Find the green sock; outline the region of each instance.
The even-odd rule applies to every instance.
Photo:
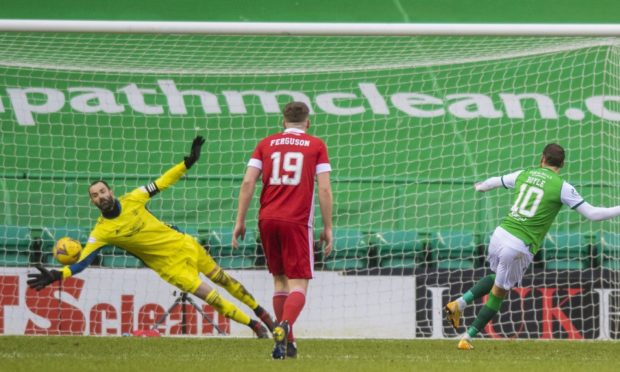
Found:
[[[500,308],[503,298],[496,297],[493,293],[490,293],[487,301],[472,324],[468,329],[467,332],[470,337],[474,337],[479,331],[483,329],[490,320],[496,315]]]
[[[495,274],[491,274],[479,280],[470,290],[463,294],[463,298],[468,305],[472,303],[474,300],[482,297],[490,292],[494,284],[495,278]]]

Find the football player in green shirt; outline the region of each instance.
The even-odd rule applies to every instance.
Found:
[[[457,331],[460,317],[465,307],[476,299],[488,294],[487,301],[458,343],[458,348],[465,350],[473,349],[471,339],[484,328],[499,310],[502,302],[509,290],[521,281],[525,271],[540,248],[545,236],[563,204],[575,210],[588,219],[594,221],[604,220],[620,215],[620,206],[609,208],[594,207],[587,203],[572,186],[559,176],[559,171],[564,166],[565,153],[563,148],[556,144],[548,144],[543,150],[540,167],[525,169],[499,177],[493,177],[474,185],[477,192],[484,192],[501,187],[514,190],[513,204],[508,214],[494,232],[490,240],[487,259],[494,274],[486,276],[456,300],[448,303],[444,309],[448,319]]]

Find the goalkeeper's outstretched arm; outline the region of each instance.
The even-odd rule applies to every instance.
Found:
[[[28,274],[28,279],[27,284],[32,288],[38,291],[43,289],[54,282],[74,275],[82,271],[92,263],[99,253],[100,250],[106,243],[87,243],[78,261],[74,264],[66,266],[59,270],[53,269],[49,270],[40,265],[35,266],[40,272]]]
[[[143,187],[144,191],[148,192],[150,197],[151,197],[173,185],[187,172],[200,157],[201,148],[205,141],[205,140],[202,136],[198,136],[193,140],[189,156],[184,156],[184,160],[171,168],[163,174],[156,180]]]
[[[94,239],[91,234],[88,241],[83,250],[79,260],[75,263],[71,265],[66,266],[61,269],[62,279],[70,277],[79,273],[89,266],[95,259],[99,254],[100,251],[107,243],[103,241],[98,241]]]

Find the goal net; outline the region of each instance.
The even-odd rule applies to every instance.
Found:
[[[259,139],[281,130],[281,106],[292,100],[307,102],[312,111],[310,133],[323,139],[329,148],[334,198],[334,252],[328,258],[315,251],[315,276],[295,332],[301,337],[449,338],[457,334],[442,318],[441,307],[490,272],[484,258],[491,232],[508,212],[512,193],[502,189],[476,195],[473,182],[538,165],[544,144],[559,143],[568,151],[562,175],[593,206],[611,206],[620,203],[619,162],[620,76],[616,38],[555,37],[251,36],[46,33],[0,33],[0,268],[0,334],[120,334],[151,326],[173,302],[177,293],[136,258],[115,247],[104,247],[99,258],[81,274],[38,293],[26,287],[26,276],[38,264],[58,268],[50,252],[54,241],[63,236],[75,237],[84,244],[99,214],[86,193],[91,180],[106,179],[118,196],[151,182],[186,155],[195,134],[207,138],[200,161],[174,186],[153,198],[148,207],[153,214],[198,239],[221,266],[245,284],[263,305],[271,310],[272,287],[257,232],[258,197],[254,197],[247,223],[249,231],[240,250],[230,247],[239,186],[249,158]],[[486,338],[620,338],[620,221],[591,223],[564,207],[520,287],[513,289],[499,314],[481,334]],[[159,327],[164,334],[217,334],[209,323],[190,306],[185,324],[178,308]],[[470,325],[483,302],[479,301],[465,311],[463,324]],[[250,333],[214,316],[233,335],[246,336]],[[323,225],[317,212],[316,237]]]

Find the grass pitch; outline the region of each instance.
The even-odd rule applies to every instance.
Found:
[[[0,371],[249,371],[291,371],[295,372],[312,371],[380,371],[384,372],[401,371],[534,371],[558,372],[563,371],[620,371],[620,342],[520,341],[496,341],[476,340],[474,351],[461,351],[456,349],[456,340],[298,340],[299,358],[280,361],[271,360],[270,355],[272,344],[271,340],[211,338],[180,338],[172,337],[150,338],[118,337],[83,337],[3,336],[0,340]]]

